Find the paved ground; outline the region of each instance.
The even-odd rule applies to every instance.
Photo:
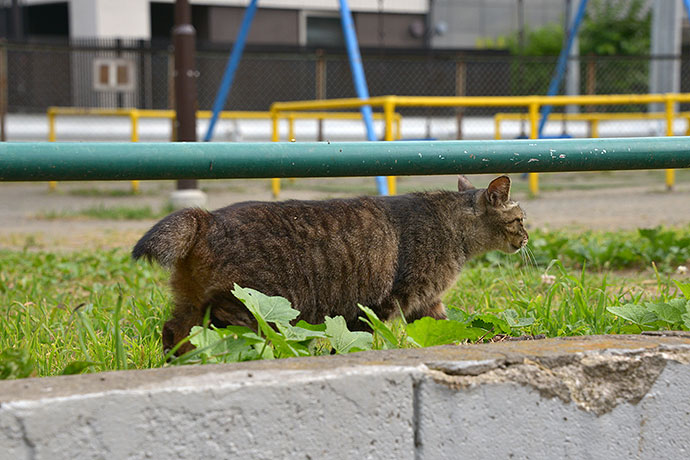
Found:
[[[0,183],[0,247],[40,247],[65,249],[91,247],[130,247],[157,219],[130,220],[94,219],[78,215],[84,210],[99,207],[104,209],[149,207],[156,212],[163,210],[174,187],[174,182],[143,182],[140,195],[129,195],[129,182],[101,183],[60,183],[56,191],[50,192],[46,183]],[[525,181],[514,175],[513,193],[527,211],[529,226],[533,228],[624,229],[662,225],[686,225],[690,223],[690,171],[679,171],[677,184],[673,192],[665,191],[662,171],[640,171],[636,172],[552,174],[541,175],[542,193],[536,198],[529,198]],[[316,199],[376,193],[372,178],[349,178],[345,179],[302,179],[285,181],[281,199]],[[269,180],[203,181],[201,186],[208,194],[210,209],[245,200],[272,200]],[[399,182],[400,192],[454,187],[455,178],[448,176],[404,177]],[[484,187],[493,176],[471,176],[471,180],[476,186]]]

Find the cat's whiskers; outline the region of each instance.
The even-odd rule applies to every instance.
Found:
[[[526,244],[520,251],[526,266],[536,269],[538,269],[538,265],[536,259],[533,252]]]

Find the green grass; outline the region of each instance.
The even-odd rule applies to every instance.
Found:
[[[36,375],[56,375],[62,373],[71,363],[92,362],[91,370],[158,367],[163,364],[160,341],[161,326],[170,310],[169,297],[165,291],[166,275],[161,269],[131,262],[129,254],[121,250],[107,251],[86,251],[71,253],[0,251],[3,268],[0,274],[0,350],[15,349],[26,350],[34,362]],[[118,348],[126,350],[126,360],[118,354]]]
[[[163,217],[173,211],[172,207],[168,206],[156,211],[149,206],[111,206],[100,205],[78,210],[71,210],[49,211],[38,213],[35,217],[39,219],[51,220],[60,219],[78,219],[80,218],[105,220],[143,220],[158,219]]]
[[[588,232],[581,234],[532,232],[530,257],[509,256],[492,253],[468,264],[456,285],[444,298],[451,318],[463,324],[462,337],[486,341],[495,335],[539,335],[554,336],[638,332],[644,329],[684,328],[682,319],[663,321],[665,311],[683,300],[680,285],[689,290],[688,275],[676,273],[677,267],[690,261],[690,227],[683,228],[642,230],[635,232]],[[160,337],[162,324],[170,316],[171,302],[167,286],[168,275],[159,267],[131,261],[127,250],[50,252],[0,250],[0,378],[159,367],[164,365]],[[417,346],[401,338],[410,335],[409,326],[393,321],[393,340],[382,334],[374,335],[373,348],[390,347],[387,341],[396,340],[398,346]],[[424,337],[418,324],[415,335],[418,345],[437,343],[434,337]],[[644,309],[657,311],[657,316],[636,322],[635,312]],[[304,345],[312,354],[330,351],[329,347]],[[266,350],[262,345],[254,357],[265,356]]]
[[[95,188],[76,188],[74,189],[68,189],[65,193],[72,196],[87,197],[127,197],[138,196],[142,194],[140,191],[136,192],[131,189],[117,189],[109,188],[111,189]]]

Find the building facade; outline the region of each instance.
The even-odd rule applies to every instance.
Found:
[[[550,22],[562,21],[565,2],[554,0],[349,0],[361,47],[472,49],[485,37],[507,36],[516,32],[523,17],[526,25],[537,27]],[[0,36],[13,37],[17,15],[13,8],[18,8],[21,22],[18,26],[25,38],[55,37],[77,39],[88,38],[162,40],[169,38],[174,19],[174,0],[0,0]],[[259,0],[259,7],[247,40],[248,45],[303,47],[336,47],[342,44],[337,0]],[[248,0],[191,0],[193,21],[199,42],[221,44],[233,42],[237,34]]]

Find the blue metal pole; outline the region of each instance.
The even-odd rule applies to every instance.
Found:
[[[234,76],[240,61],[252,21],[256,12],[258,0],[252,0],[245,11],[241,26],[226,66],[222,80],[212,108],[212,116],[209,121],[208,129],[204,138],[204,142],[208,142],[212,139],[215,127],[219,114],[222,110],[233,82]]]
[[[581,0],[575,17],[571,26],[568,31],[567,41],[565,47],[561,50],[554,75],[551,81],[547,92],[547,96],[552,96],[556,95],[562,81],[567,65],[567,59],[574,40],[577,35],[579,28],[584,16],[588,0]],[[544,105],[541,111],[541,118],[538,129],[539,137],[542,137],[543,131],[547,120],[552,110],[552,105]]]
[[[355,29],[351,13],[347,0],[340,0],[340,11],[341,21],[346,47],[348,54],[355,88],[358,98],[363,99],[369,99],[369,94],[358,45],[356,35]],[[376,141],[377,139],[374,128],[373,118],[371,106],[365,105],[360,108],[367,132],[367,139],[370,141]],[[378,191],[380,195],[388,195],[388,189],[386,179],[382,176],[377,176],[376,180]]]

